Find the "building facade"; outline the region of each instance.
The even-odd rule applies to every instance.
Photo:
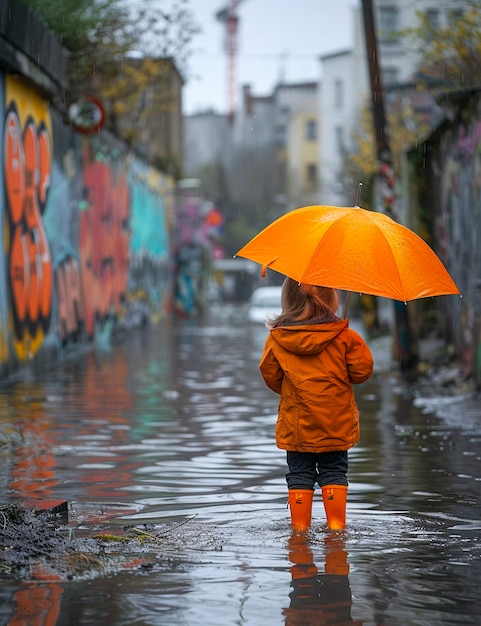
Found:
[[[353,149],[352,132],[359,127],[361,110],[366,106],[370,106],[371,96],[364,31],[363,9],[361,3],[352,9],[353,41],[351,49],[320,57],[321,75],[318,112],[321,139],[319,146],[320,184],[323,203],[346,206],[353,204],[358,181],[346,179],[344,169],[346,154]],[[416,80],[415,76],[419,53],[401,33],[415,27],[421,13],[425,13],[430,22],[437,26],[446,25],[470,3],[466,0],[459,0],[455,3],[450,0],[405,0],[374,0],[374,17],[377,40],[377,48],[382,84],[386,93],[403,88],[406,105],[421,108],[425,106],[425,102],[419,102],[419,94],[415,94]]]
[[[248,85],[243,86],[241,101],[233,119],[211,112],[197,114],[184,117],[184,171],[187,176],[198,176],[202,169],[211,164],[222,163],[234,198],[247,192],[245,178],[249,178],[249,185],[255,199],[255,190],[261,187],[268,191],[261,201],[269,204],[268,211],[273,216],[303,205],[315,202],[319,199],[319,130],[317,105],[319,85],[315,82],[294,84],[278,84],[269,96],[255,96]]]

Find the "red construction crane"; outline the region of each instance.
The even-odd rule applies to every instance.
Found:
[[[236,70],[237,36],[238,25],[239,19],[236,10],[242,0],[230,0],[230,4],[216,13],[216,19],[226,24],[226,32],[225,49],[228,59],[228,116],[232,120],[235,110],[236,76],[235,68]]]

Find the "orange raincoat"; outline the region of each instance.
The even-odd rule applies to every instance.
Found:
[[[287,325],[272,329],[266,341],[259,367],[267,386],[280,395],[276,434],[277,447],[284,450],[314,453],[347,450],[357,443],[360,437],[359,414],[352,385],[366,381],[373,372],[373,360],[370,350],[360,335],[348,327],[348,320],[337,320],[323,323],[312,323],[300,325]]]

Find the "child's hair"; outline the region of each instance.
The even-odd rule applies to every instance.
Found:
[[[273,319],[274,326],[280,326],[287,322],[302,322],[335,314],[339,304],[339,296],[336,289],[327,287],[305,284],[301,284],[290,278],[286,278],[282,286],[281,299],[282,309],[282,313]]]

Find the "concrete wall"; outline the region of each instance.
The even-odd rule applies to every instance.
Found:
[[[481,181],[481,91],[475,90],[451,94],[441,103],[447,114],[445,122],[426,141],[410,154],[411,166],[411,202],[419,215],[427,215],[434,238],[431,243],[455,281],[463,297],[451,296],[440,299],[439,306],[443,314],[440,323],[443,334],[450,336],[464,363],[466,374],[473,376],[481,388]]]

